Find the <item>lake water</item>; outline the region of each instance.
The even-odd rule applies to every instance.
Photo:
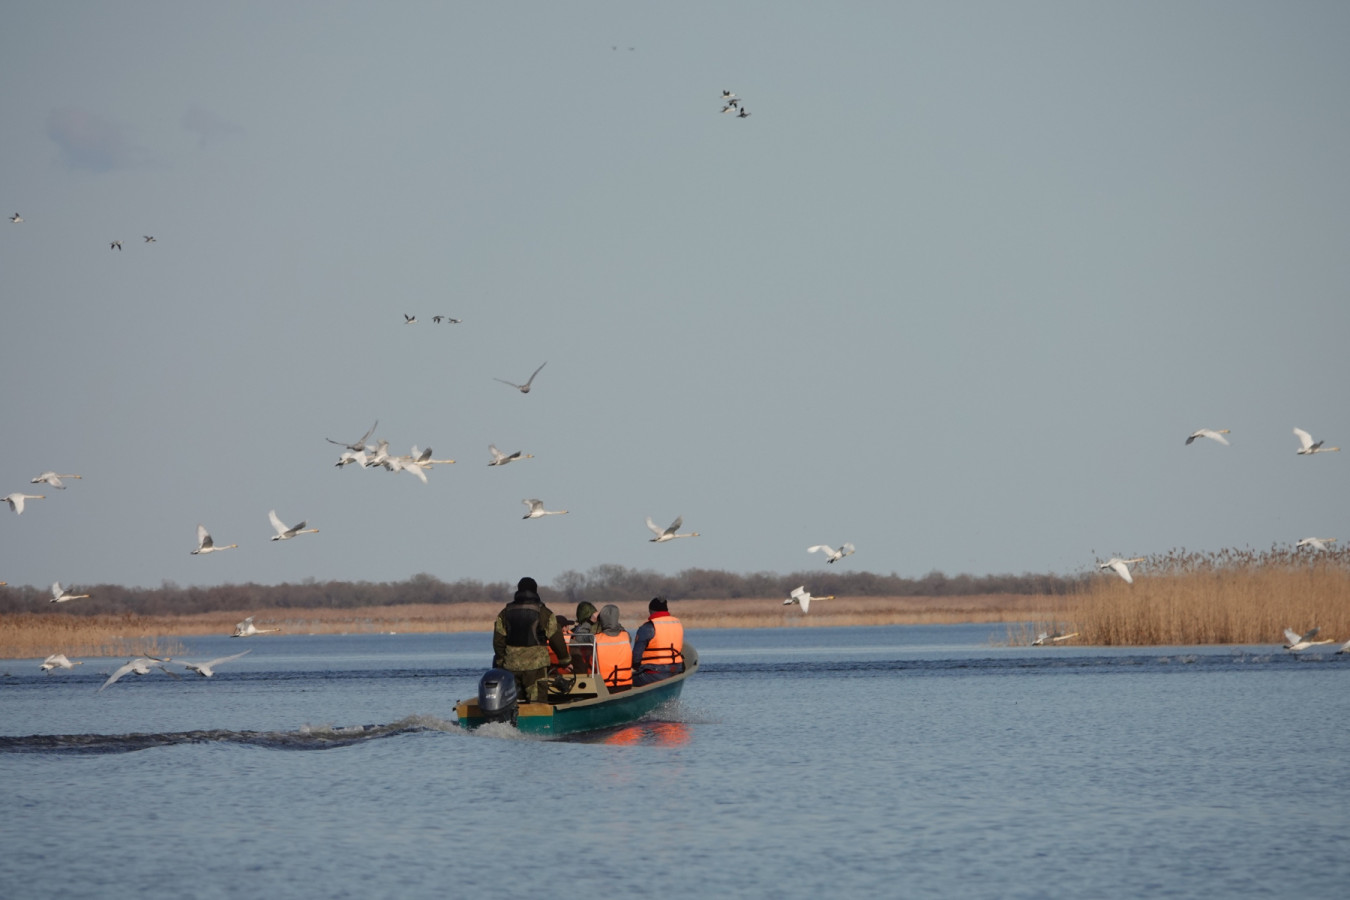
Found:
[[[491,734],[462,732],[454,725],[454,700],[472,695],[491,654],[488,634],[186,638],[192,661],[253,649],[209,678],[130,675],[97,693],[116,661],[91,660],[73,671],[44,677],[33,660],[0,661],[0,893],[6,896],[345,897],[1096,897],[1273,897],[1338,895],[1350,877],[1350,654],[1286,653],[1277,646],[1186,648],[1003,647],[1004,625],[691,631],[703,665],[680,701],[634,727],[559,742],[522,738],[500,725]]]

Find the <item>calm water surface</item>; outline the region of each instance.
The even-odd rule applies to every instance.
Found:
[[[1350,655],[1285,653],[1277,646],[1204,648],[1007,648],[1004,626],[728,630],[690,633],[704,663],[679,702],[636,726],[566,741],[522,739],[509,729],[467,735],[453,724],[453,702],[472,693],[491,653],[487,634],[189,638],[190,660],[254,650],[210,679],[127,676],[101,693],[96,690],[119,661],[92,660],[72,672],[43,677],[34,660],[0,661],[0,883],[6,896],[163,894],[198,897],[691,896],[1112,897],[1279,897],[1340,893],[1350,871]]]

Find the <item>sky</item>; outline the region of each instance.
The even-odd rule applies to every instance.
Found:
[[[1332,2],[511,3],[157,2],[13,4],[0,37],[0,407],[5,429],[0,492],[43,493],[18,516],[0,507],[0,579],[15,585],[208,585],[255,582],[539,579],[611,564],[668,574],[682,572],[1083,573],[1108,556],[1271,547],[1314,535],[1347,539],[1350,157],[1350,5]],[[409,475],[333,464],[374,422],[395,453],[429,447],[442,459],[424,485]],[[320,532],[273,543],[267,511]],[[1297,456],[1296,425],[1347,452]],[[193,557],[198,523],[238,550]],[[858,551],[829,569],[807,546],[846,542]],[[651,544],[646,517],[701,536]],[[83,475],[62,490],[28,483],[45,470]],[[1183,440],[1200,427],[1230,429],[1231,446]],[[488,444],[534,457],[489,469]],[[526,497],[568,514],[523,521]],[[749,117],[721,114],[723,90],[738,94]],[[528,395],[493,379],[522,382],[545,361]]]

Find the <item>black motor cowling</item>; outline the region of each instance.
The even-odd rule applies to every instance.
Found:
[[[512,725],[516,724],[518,711],[518,690],[515,675],[510,671],[493,667],[480,678],[478,690],[478,706],[487,722],[508,722]]]

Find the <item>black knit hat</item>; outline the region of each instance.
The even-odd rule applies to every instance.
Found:
[[[649,603],[649,612],[655,612],[657,611],[668,612],[668,605],[666,600],[661,597],[654,597]]]
[[[517,588],[518,591],[529,591],[537,593],[538,587],[536,580],[532,577],[526,576],[519,580]]]

